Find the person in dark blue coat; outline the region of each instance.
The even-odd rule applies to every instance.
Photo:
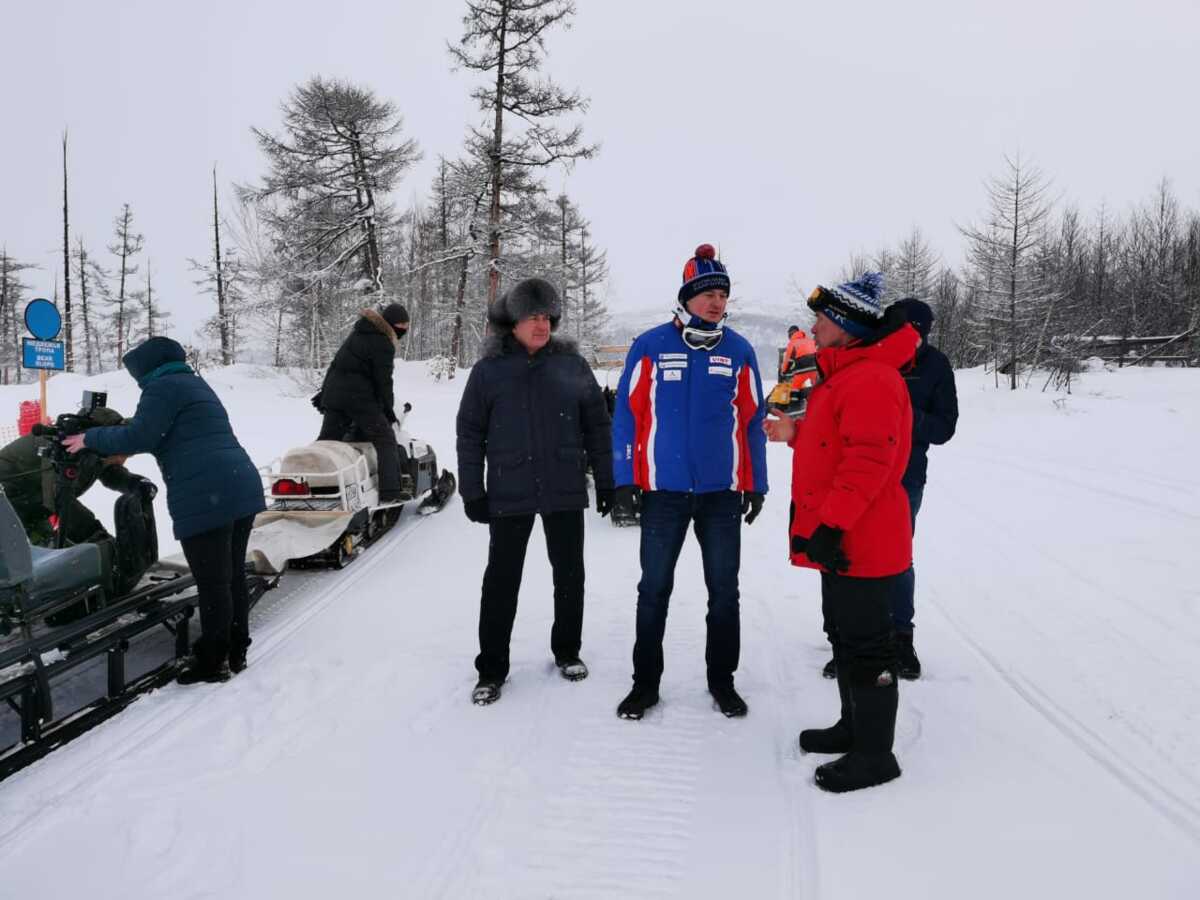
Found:
[[[92,428],[63,442],[74,453],[85,447],[105,456],[125,456],[152,452],[162,473],[173,528],[197,583],[202,633],[178,680],[183,683],[224,681],[245,666],[249,643],[248,600],[244,572],[246,548],[255,515],[265,508],[261,479],[255,467],[233,433],[226,410],[212,388],[187,365],[183,346],[167,337],[153,337],[126,353],[122,362],[143,391],[134,417],[121,426]]]
[[[496,701],[509,670],[509,648],[527,546],[536,516],[540,514],[553,574],[555,610],[550,647],[563,677],[576,682],[589,674],[580,657],[584,602],[584,510],[589,504],[585,471],[589,464],[594,474],[598,513],[609,513],[614,495],[610,420],[600,388],[591,369],[572,341],[553,335],[561,316],[561,303],[551,283],[535,277],[516,284],[488,309],[491,333],[484,346],[482,359],[472,368],[456,419],[460,493],[469,519],[490,525],[489,557],[482,584],[479,630],[478,682],[472,696],[478,706]]]
[[[902,373],[911,399],[913,414],[912,450],[902,483],[908,497],[913,531],[923,497],[928,463],[927,457],[930,446],[945,444],[954,436],[958,418],[958,404],[953,370],[947,356],[927,342],[934,320],[931,306],[913,297],[899,300],[894,305],[904,310],[905,316],[918,332],[922,341],[912,366]],[[914,648],[914,616],[915,572],[911,566],[896,581],[891,597],[891,611],[899,659],[899,675],[912,681],[920,677],[921,665]],[[825,667],[826,677],[836,676],[832,659]]]

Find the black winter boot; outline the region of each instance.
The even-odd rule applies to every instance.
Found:
[[[619,717],[632,720],[640,720],[646,711],[659,702],[658,686],[640,685],[635,683],[634,687],[618,706],[617,713]]]
[[[840,754],[849,753],[853,746],[853,713],[848,674],[838,673],[838,686],[841,703],[841,715],[837,723],[826,729],[809,729],[802,731],[799,737],[799,746],[804,753],[819,753]]]
[[[485,679],[481,678],[473,690],[472,695],[472,703],[479,706],[489,705],[497,701],[501,695],[501,681]]]
[[[913,632],[899,632],[895,633],[896,646],[899,662],[899,677],[908,680],[915,680],[921,677],[921,665],[913,647]]]
[[[715,686],[710,684],[709,691],[716,702],[721,712],[727,717],[745,717],[748,712],[748,706],[733,686],[733,684]]]
[[[230,667],[227,662],[223,660],[216,665],[203,663],[193,656],[185,662],[176,679],[177,683],[184,685],[190,685],[198,683],[219,683],[228,681],[231,677]]]
[[[898,691],[895,673],[884,669],[870,685],[850,684],[850,694],[853,711],[853,749],[839,760],[818,767],[815,774],[816,784],[823,789],[836,793],[852,791],[884,783],[899,777],[901,770],[892,752],[896,714],[898,705]]]

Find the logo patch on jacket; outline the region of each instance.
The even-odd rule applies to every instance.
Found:
[[[732,361],[729,357],[717,355],[710,355],[709,359],[710,365],[719,365],[732,366]]]
[[[682,381],[682,370],[679,368],[672,368],[670,369],[662,369],[663,381]]]
[[[733,371],[731,367],[727,366],[718,366],[710,365],[708,371],[710,375],[719,375],[729,377],[733,377]]]
[[[657,355],[660,361],[673,360],[682,360],[686,361],[688,357],[686,353],[672,352],[661,352]]]

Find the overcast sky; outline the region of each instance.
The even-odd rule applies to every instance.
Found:
[[[1122,213],[1167,174],[1185,206],[1200,207],[1200,5],[1196,0],[1059,0],[856,2],[788,0],[580,0],[572,31],[551,34],[548,73],[592,98],[585,134],[602,145],[600,156],[548,181],[575,197],[609,255],[615,307],[670,309],[684,261],[700,241],[718,244],[742,303],[789,303],[792,278],[806,288],[837,273],[852,251],[872,251],[918,226],[954,261],[961,245],[953,225],[976,218],[984,204],[982,179],[1001,168],[1004,154],[1019,152],[1050,174],[1059,193],[1089,213],[1102,201]],[[213,303],[195,288],[185,260],[209,253],[210,169],[217,162],[222,192],[231,200],[230,182],[256,180],[264,167],[249,126],[278,129],[279,103],[294,85],[315,74],[351,79],[394,101],[426,155],[395,196],[402,205],[427,191],[438,155],[456,156],[467,126],[481,117],[468,97],[473,76],[451,70],[445,42],[459,37],[464,4],[455,0],[365,0],[345,5],[322,0],[111,0],[2,0],[0,74],[4,100],[0,139],[0,240],[12,255],[44,266],[27,280],[47,296],[61,267],[61,133],[69,127],[72,227],[94,252],[102,251],[121,203],[131,203],[177,336],[187,338]]]

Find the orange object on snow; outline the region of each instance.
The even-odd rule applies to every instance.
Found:
[[[29,434],[33,426],[42,422],[42,409],[39,401],[22,401],[19,405],[19,416],[17,425],[19,435],[24,436]]]

